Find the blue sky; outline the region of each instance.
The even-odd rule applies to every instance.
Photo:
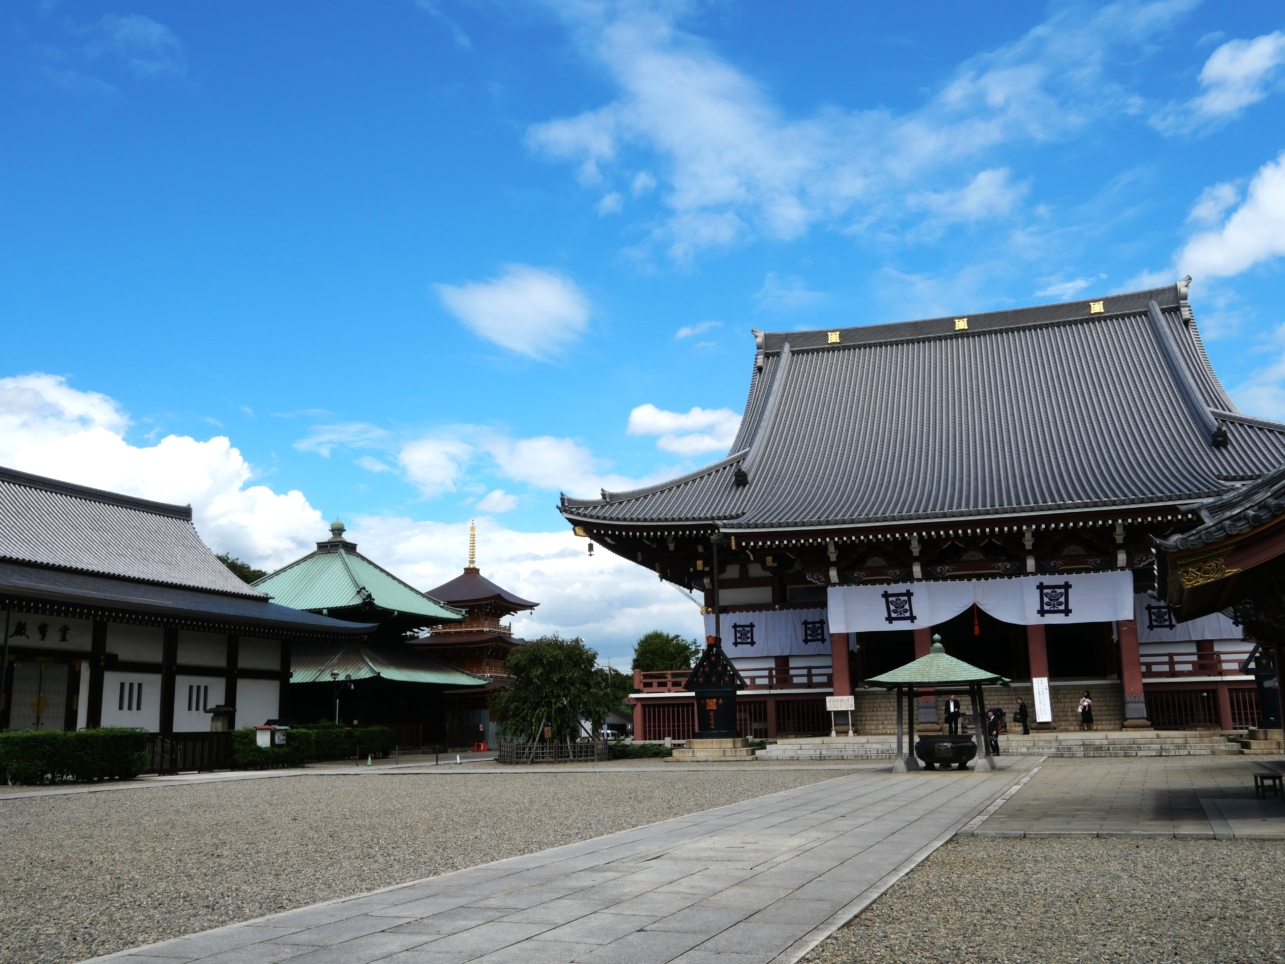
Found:
[[[673,591],[571,539],[554,508],[559,490],[582,494],[664,478],[721,456],[735,431],[752,364],[751,328],[786,329],[874,323],[1099,295],[1195,275],[1192,298],[1215,365],[1244,411],[1285,419],[1281,261],[1285,251],[1285,10],[1274,4],[959,5],[400,2],[377,4],[11,3],[1,32],[0,311],[7,333],[0,380],[0,463],[193,505],[206,542],[271,567],[299,555],[336,514],[377,560],[427,589],[462,565],[463,531],[478,516],[487,570],[545,604],[523,631],[578,633],[611,655],[653,624],[698,634],[696,609]]]

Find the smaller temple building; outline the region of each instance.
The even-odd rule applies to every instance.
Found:
[[[464,743],[484,740],[489,743],[495,741],[495,723],[489,718],[489,697],[492,692],[506,687],[509,677],[504,664],[508,654],[526,641],[512,635],[512,624],[504,621],[519,612],[530,611],[540,604],[519,597],[484,577],[476,564],[476,528],[470,524],[468,564],[459,576],[431,590],[428,595],[463,613],[463,619],[457,622],[436,624],[430,632],[412,642],[418,650],[444,663],[484,679],[487,685],[480,689],[463,689],[445,694],[451,701],[452,737]]]
[[[443,693],[484,688],[486,679],[451,666],[407,644],[424,628],[460,621],[464,613],[409,585],[358,552],[356,544],[344,538],[345,525],[336,519],[329,539],[317,543],[317,550],[257,581],[254,587],[293,607],[339,619],[375,625],[364,641],[322,640],[297,647],[291,681],[293,716],[304,723],[328,720],[355,725],[384,725],[394,729],[399,747],[449,743],[449,702]]]
[[[343,646],[375,629],[361,620],[344,621],[274,603],[266,593],[241,581],[203,544],[192,523],[192,507],[160,503],[0,468],[0,624],[4,627],[0,666],[0,728],[15,730],[67,730],[113,726],[136,728],[169,736],[211,733],[211,711],[219,707],[230,726],[243,727],[290,716],[291,649],[320,643]]]

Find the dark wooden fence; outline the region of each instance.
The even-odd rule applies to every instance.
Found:
[[[550,742],[522,743],[502,740],[500,744],[498,762],[504,764],[552,763],[573,762],[599,762],[608,760],[607,741],[587,741],[572,743],[554,743]]]
[[[182,771],[207,771],[221,769],[231,769],[233,765],[233,734],[229,732],[192,732],[194,733],[148,734],[147,749],[149,757],[149,772],[164,773],[176,773]]]

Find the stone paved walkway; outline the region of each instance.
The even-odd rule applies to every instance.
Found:
[[[1009,759],[999,774],[865,772],[388,890],[306,908],[97,959],[138,964],[268,964],[286,959],[298,964],[467,964],[667,964],[760,964],[792,962],[862,908],[1013,784],[1029,764]]]
[[[988,818],[968,829],[980,836],[1014,837],[1113,836],[1193,837],[1253,837],[1275,839],[1285,835],[1285,804],[1278,800],[1255,801],[1252,774],[1274,769],[1274,765],[1254,757],[1163,757],[1116,759],[1046,759],[1027,783]]]

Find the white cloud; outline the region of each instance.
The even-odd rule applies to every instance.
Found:
[[[518,439],[493,434],[480,443],[492,458],[498,471],[505,477],[551,491],[560,491],[579,497],[596,497],[601,489],[617,491],[635,488],[646,482],[604,472],[610,464],[594,456],[589,449],[573,439],[548,436]]]
[[[1067,301],[1072,299],[1081,291],[1108,277],[1103,272],[1094,277],[1084,277],[1062,282],[1054,282],[1037,291],[1036,295],[1040,297],[1055,297],[1062,301]]]
[[[631,192],[636,198],[646,194],[655,188],[657,183],[655,178],[649,172],[643,171],[636,174],[631,183]]]
[[[774,272],[769,272],[765,277],[764,284],[755,296],[762,308],[781,310],[790,310],[804,307],[823,301],[826,294],[808,289],[803,279],[793,275],[781,278]]]
[[[472,446],[456,438],[446,437],[430,437],[416,440],[405,444],[399,453],[398,460],[408,478],[419,487],[424,496],[430,498],[454,491],[474,451]]]
[[[611,192],[601,198],[596,207],[598,214],[604,216],[610,214],[619,213],[623,207],[623,199],[621,194],[617,192]]]
[[[392,467],[372,456],[366,455],[357,459],[355,464],[362,468],[375,473],[379,473],[392,471]]]
[[[525,138],[532,151],[576,164],[579,180],[592,186],[644,167],[664,172],[663,213],[650,238],[681,260],[704,248],[725,246],[760,235],[789,241],[819,222],[849,225],[874,213],[894,222],[905,215],[899,194],[922,193],[935,177],[955,182],[980,154],[1013,142],[1040,142],[1068,137],[1104,115],[1137,110],[1137,100],[1105,76],[1123,47],[1143,45],[1169,28],[1196,0],[1162,0],[1151,3],[1116,3],[1088,13],[1080,7],[1064,7],[1016,41],[968,60],[920,108],[900,115],[885,109],[851,110],[825,108],[808,117],[790,117],[759,84],[677,23],[690,8],[680,4],[563,4],[558,8],[582,54],[606,70],[618,90],[615,99],[584,113],[532,125]],[[1020,198],[1012,184],[999,193],[994,173],[956,203],[960,215],[986,207],[986,194],[1011,206]]]
[[[572,536],[569,528],[553,532],[521,532],[506,528],[486,516],[476,521],[478,566],[486,577],[513,592],[541,605],[532,613],[513,616],[514,633],[528,639],[556,632],[564,636],[582,636],[587,644],[618,666],[631,655],[633,642],[653,628],[695,637],[702,635],[700,611],[653,574],[599,546],[593,557],[588,556],[586,540]],[[458,575],[467,561],[468,522],[447,524],[381,516],[353,519],[347,536],[360,544],[362,552],[419,589],[427,591]]]
[[[667,411],[648,403],[632,409],[628,422],[628,433],[632,435],[658,435],[657,448],[685,456],[691,456],[714,451],[726,451],[735,439],[741,416],[726,408],[710,410],[694,407],[685,413]]]
[[[494,489],[477,502],[477,509],[482,512],[495,513],[502,513],[510,511],[516,507],[518,503],[517,497],[506,492],[502,489]]]
[[[458,47],[465,49],[472,49],[471,39],[457,22],[445,14],[440,8],[439,4],[433,0],[417,0],[417,6],[442,23],[450,30],[453,40]]]
[[[1186,103],[1171,103],[1153,118],[1153,123],[1164,133],[1171,134],[1213,129],[1235,118],[1247,107],[1265,98],[1279,86],[1278,78],[1281,66],[1285,63],[1285,33],[1278,31],[1249,40],[1239,39],[1230,41],[1217,48],[1206,61],[1198,78],[1203,92]]]
[[[1225,182],[1205,188],[1192,206],[1186,221],[1205,227],[1211,226],[1220,222],[1228,209],[1240,200],[1240,190],[1236,184]]]
[[[1010,214],[1029,190],[1029,182],[1015,183],[1012,179],[1012,171],[1006,168],[982,170],[964,187],[958,190],[912,194],[906,201],[911,209],[928,211],[937,223],[968,222],[1004,217]]]
[[[1175,256],[1175,266],[1179,273],[1188,273],[1200,280],[1237,275],[1257,265],[1285,254],[1285,151],[1275,159],[1265,164],[1255,173],[1246,190],[1244,200],[1220,226],[1193,235]]]
[[[1279,325],[1265,344],[1275,356],[1269,363],[1255,370],[1241,383],[1233,387],[1230,392],[1240,409],[1250,415],[1285,422],[1285,325]]]
[[[722,321],[710,320],[706,320],[693,325],[680,327],[675,334],[675,339],[683,339],[694,336],[722,325]]]
[[[587,297],[575,283],[562,275],[519,264],[510,264],[501,276],[484,282],[471,282],[458,286],[438,283],[434,286],[447,310],[480,336],[510,350],[535,358],[542,358],[556,354],[583,332],[590,318],[590,305]]]
[[[0,464],[29,472],[164,502],[192,505],[195,524],[204,541],[217,551],[228,551],[259,566],[273,569],[307,552],[325,528],[325,520],[300,491],[277,493],[263,485],[251,485],[255,472],[226,436],[217,436],[206,441],[170,434],[153,446],[133,446],[123,439],[130,420],[117,403],[105,395],[72,389],[63,377],[39,373],[0,379]]]
[[[123,440],[130,420],[116,401],[104,395],[71,388],[63,378],[42,373],[0,379],[0,465],[151,499],[193,506],[196,528],[214,551],[228,551],[255,565],[273,570],[306,554],[326,532],[327,521],[299,490],[279,495],[264,485],[248,485],[254,471],[226,437],[203,441],[170,435],[155,445],[138,447]],[[542,604],[533,614],[514,617],[515,631],[529,638],[552,632],[581,636],[605,658],[625,659],[637,637],[654,628],[699,637],[701,630],[698,610],[645,570],[602,549],[589,558],[585,540],[572,537],[569,526],[554,532],[520,532],[499,526],[485,516],[478,519],[480,565],[487,576],[520,595]],[[353,519],[348,532],[366,554],[420,589],[428,590],[459,574],[467,557],[468,526],[380,516]]]
[[[93,37],[85,49],[92,58],[109,55],[118,59],[139,79],[150,79],[167,75],[178,76],[185,74],[187,69],[182,45],[178,37],[167,27],[141,14],[120,15],[108,14],[103,16],[91,30]]]
[[[314,452],[328,458],[335,447],[365,447],[382,443],[388,436],[387,431],[371,424],[360,422],[348,422],[335,424],[313,426],[306,437],[293,443],[293,447],[301,451]]]

